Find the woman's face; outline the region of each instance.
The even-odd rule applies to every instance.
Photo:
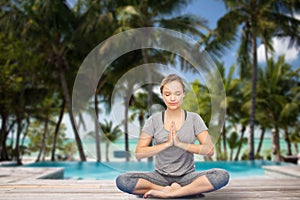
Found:
[[[184,94],[183,88],[180,82],[178,81],[173,81],[164,85],[163,90],[163,94],[162,94],[164,102],[166,105],[168,109],[175,110],[179,108],[180,108],[181,105],[183,100]]]

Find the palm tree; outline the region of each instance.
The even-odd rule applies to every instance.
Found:
[[[204,20],[200,20],[199,18],[188,16],[184,16],[172,17],[164,18],[171,14],[176,10],[187,4],[187,1],[183,1],[179,0],[175,1],[166,0],[158,2],[146,0],[147,1],[136,1],[128,0],[124,5],[119,7],[117,11],[119,26],[116,30],[118,32],[134,28],[147,27],[163,27],[181,31],[184,32],[191,33],[192,35],[203,36],[199,30],[198,27],[204,28]],[[149,111],[153,103],[153,88],[152,84],[153,80],[152,73],[154,69],[146,68],[146,74],[149,74],[146,78],[148,83],[147,87],[148,93],[148,99],[147,105]],[[158,60],[153,59],[153,50],[141,49],[141,63],[147,63],[151,61],[155,62]],[[173,61],[169,56],[167,62],[171,62]],[[126,137],[125,140],[126,143]]]
[[[50,48],[45,48],[45,56],[48,61],[48,65],[53,66],[53,71],[56,75],[58,80],[60,81],[61,91],[66,104],[67,109],[73,130],[79,153],[81,161],[86,161],[86,159],[83,148],[81,140],[78,132],[73,113],[72,109],[69,85],[68,84],[68,78],[72,77],[66,77],[66,72],[72,68],[71,64],[68,59],[68,53],[71,49],[70,46],[72,41],[72,37],[73,33],[75,16],[72,11],[68,6],[66,1],[49,1],[41,3],[34,3],[38,11],[37,16],[44,16],[34,19],[38,22],[43,23],[43,24],[37,31],[33,26],[32,31],[34,33],[39,34],[40,45],[46,46]],[[46,41],[45,38],[49,38]]]
[[[7,140],[11,130],[15,127],[16,123],[16,113],[15,111],[17,107],[16,101],[20,95],[19,90],[24,88],[24,81],[28,80],[22,73],[18,74],[14,73],[17,69],[23,72],[23,64],[19,69],[15,61],[15,60],[21,59],[13,52],[18,52],[18,49],[15,48],[17,42],[10,39],[5,40],[5,35],[1,32],[0,39],[1,50],[0,53],[0,63],[2,72],[0,76],[0,94],[1,98],[0,103],[0,115],[1,119],[0,138],[0,160],[3,161],[11,159],[12,156],[9,154],[7,146]],[[17,145],[15,152],[19,155],[19,148]],[[16,156],[16,160],[21,163],[19,157],[20,156]],[[11,143],[11,149],[13,149],[13,143]],[[21,60],[18,62],[24,64]]]
[[[59,132],[61,123],[62,123],[62,121],[64,114],[65,105],[65,101],[63,100],[61,104],[60,113],[58,118],[58,122],[56,123],[56,127],[55,127],[53,139],[52,146],[51,157],[51,161],[55,161],[55,157],[56,145]]]
[[[134,1],[130,0],[122,1],[95,1],[79,2],[84,5],[83,7],[86,13],[83,17],[88,18],[87,23],[82,23],[81,30],[84,35],[93,38],[97,38],[96,34],[98,29],[95,27],[100,27],[99,32],[106,30],[103,35],[117,33],[134,28],[147,27],[166,27],[200,37],[204,36],[199,29],[206,30],[205,21],[197,17],[188,15],[184,16],[169,17],[189,2],[185,0],[164,0],[159,2],[146,0],[147,1]],[[108,68],[102,79],[99,82],[98,90],[103,99],[108,99],[111,103],[111,92],[107,92],[103,93],[106,87],[114,86],[120,77],[129,70],[140,64],[159,61],[163,63],[174,63],[174,56],[172,57],[165,52],[149,49],[143,49],[133,52],[133,58],[130,57],[130,53],[127,54],[127,59],[120,58]],[[155,77],[151,77],[155,68],[149,68],[144,69],[147,71],[148,76],[146,77],[148,90],[148,110],[153,103],[153,87],[152,82]],[[126,135],[128,116],[125,114],[124,118],[125,120],[125,150],[128,151],[128,139]],[[130,97],[124,97],[124,102],[129,102]],[[127,109],[125,106],[125,113],[127,113]],[[127,88],[129,93],[131,91]]]
[[[100,126],[103,132],[101,136],[101,140],[104,141],[105,141],[106,147],[106,161],[109,162],[109,147],[110,143],[112,143],[122,135],[122,132],[120,128],[120,125],[114,126],[112,121],[108,122],[109,121],[105,120],[104,123],[100,123]]]
[[[39,63],[39,66],[45,66],[50,72],[59,83],[59,88],[62,96],[63,96],[71,122],[81,161],[86,161],[80,137],[78,133],[72,110],[69,85],[71,80],[74,79],[74,73],[66,73],[75,69],[75,65],[69,57],[73,47],[77,43],[73,43],[74,31],[76,28],[76,21],[77,19],[74,13],[70,8],[66,0],[44,1],[28,1],[30,0],[19,3],[15,3],[14,1],[10,1],[8,6],[1,20],[1,24],[15,37],[19,37],[21,36],[32,44],[29,49],[43,58],[44,62]],[[17,15],[20,20],[15,20]]]
[[[125,151],[129,153],[129,132],[128,128],[129,116],[129,107],[132,105],[133,101],[133,95],[136,90],[140,89],[140,85],[143,84],[147,84],[146,80],[147,74],[145,74],[144,67],[140,67],[130,71],[115,84],[114,89],[115,93],[111,95],[114,97],[113,100],[114,101],[118,100],[118,98],[121,98],[124,105],[125,110],[124,113],[124,130],[125,147]],[[156,83],[160,81],[162,79],[162,75],[157,73],[154,78],[156,78],[152,80]],[[126,154],[126,161],[129,161],[129,154]],[[146,67],[150,67],[147,64]]]
[[[259,143],[257,148],[256,151],[256,158],[261,158],[261,150],[265,136],[266,131],[272,127],[272,124],[270,123],[268,114],[266,113],[264,108],[260,109],[260,107],[257,107],[257,112],[256,117],[257,115],[257,119],[259,122],[260,130],[261,130]],[[260,87],[259,83],[258,82],[258,91]]]
[[[229,70],[228,74],[225,73],[225,67],[223,63],[217,62],[216,63],[219,71],[223,81],[226,94],[226,102],[222,102],[227,116],[227,121],[232,124],[235,123],[236,115],[236,110],[237,106],[241,104],[240,99],[240,80],[236,78],[234,78],[235,69],[236,69],[235,65],[232,65]],[[225,159],[227,159],[227,151],[226,144],[227,146],[226,129],[226,122],[225,122],[222,130],[223,144]]]
[[[4,160],[15,159],[21,165],[21,137],[25,138],[30,121],[30,117],[37,113],[37,107],[49,91],[52,91],[50,84],[48,88],[38,83],[49,80],[44,75],[39,68],[41,56],[33,56],[34,52],[32,48],[27,50],[28,46],[33,44],[29,41],[23,39],[25,38],[14,38],[14,34],[19,35],[11,30],[5,33],[5,26],[1,26],[0,42],[1,48],[0,56],[1,54],[0,63],[2,72],[0,78],[1,85],[0,92],[1,99],[0,102],[1,127],[0,136],[0,160]],[[17,126],[15,141],[12,140],[11,147],[14,151],[11,151],[12,155],[8,155],[7,146],[7,138]],[[2,20],[4,20],[4,13],[1,12]],[[48,70],[44,70],[45,74]],[[0,23],[5,23],[0,20]],[[41,73],[36,73],[38,71]],[[15,142],[13,147],[13,142]]]
[[[265,1],[247,0],[243,1],[227,0],[223,2],[229,10],[218,22],[218,33],[217,40],[222,41],[226,44],[233,43],[237,36],[239,28],[241,27],[241,40],[238,56],[238,61],[243,72],[248,71],[248,63],[251,63],[252,73],[251,72],[252,79],[250,117],[249,126],[250,124],[249,142],[248,140],[249,151],[248,158],[253,161],[254,157],[254,131],[255,117],[257,74],[257,43],[259,39],[266,44],[270,44],[270,36],[286,37],[290,37],[291,44],[299,44],[299,29],[300,21],[293,16],[295,6],[300,6],[294,1],[275,1],[269,0]],[[268,30],[273,30],[272,35]],[[251,51],[251,62],[249,55]],[[271,45],[267,45],[271,49]]]
[[[27,132],[28,132],[27,136],[30,142],[27,147],[29,151],[28,154],[30,154],[33,152],[37,152],[37,155],[36,162],[43,161],[44,161],[46,156],[47,156],[51,153],[52,149],[52,144],[53,138],[55,135],[51,133],[53,132],[55,128],[54,117],[49,116],[48,123],[47,121],[43,121],[40,119],[33,119],[32,122],[29,127]],[[72,158],[74,152],[72,150],[73,142],[67,141],[67,138],[65,132],[67,127],[63,126],[59,129],[59,134],[57,134],[56,145],[57,151],[59,156],[63,156],[62,159]]]
[[[119,24],[121,25],[117,30],[118,32],[134,28],[145,27],[162,27],[180,31],[186,33],[200,37],[204,37],[204,35],[199,29],[207,31],[206,21],[198,17],[189,15],[170,17],[169,16],[183,7],[187,5],[188,1],[184,0],[164,0],[159,2],[150,0],[142,1],[137,2],[137,1],[128,0],[123,6],[119,8],[117,14],[119,17]],[[153,95],[152,90],[152,85],[148,84],[148,110],[153,105],[152,99]],[[144,63],[148,63],[150,59],[148,58],[151,54],[151,50],[142,49],[142,59]],[[148,76],[147,79],[149,83],[152,83],[151,69],[146,68]]]
[[[130,121],[132,121],[136,118],[138,119],[139,123],[139,133],[143,132],[142,131],[142,128],[144,124],[145,119],[151,116],[154,112],[158,111],[159,110],[154,110],[154,108],[152,106],[149,110],[148,106],[147,101],[148,103],[148,94],[144,92],[138,92],[137,94],[132,96],[131,103],[129,104],[131,104],[129,108],[132,112],[131,116],[130,117]],[[160,96],[154,93],[153,94],[153,102],[154,104],[158,104],[161,107],[157,108],[160,109],[159,111],[163,111],[164,109],[162,105],[164,104],[162,98],[161,100]],[[147,161],[151,162],[153,161],[153,157],[149,157]]]
[[[205,123],[205,124],[209,124],[211,117],[212,112],[210,108],[211,108],[211,104],[210,97],[211,99],[209,92],[207,88],[203,83],[196,79],[191,83],[192,87],[190,90],[187,87],[186,92],[184,99],[184,102],[182,106],[183,109],[192,111],[198,113],[202,118]],[[219,141],[217,136],[216,138],[213,138],[213,142],[217,143],[216,144],[216,155],[218,160],[221,159],[222,155],[221,150],[220,139]],[[207,158],[205,156],[205,159],[210,159],[209,157]]]
[[[136,118],[137,118],[139,122],[140,132],[141,133],[142,128],[144,124],[145,118],[149,117],[152,114],[151,109],[149,111],[147,103],[148,98],[148,94],[142,91],[132,96],[132,97],[129,109],[133,112],[132,113],[130,117],[130,121],[132,121]],[[153,103],[161,106],[164,104],[163,101],[159,95],[154,93],[153,98]],[[145,89],[144,87],[143,91]]]
[[[286,126],[290,124],[284,119],[294,120],[293,121],[297,120],[298,112],[298,108],[292,110],[286,105],[292,106],[291,99],[295,98],[292,92],[293,88],[290,84],[296,84],[290,81],[294,79],[290,76],[291,70],[291,66],[285,63],[284,55],[278,58],[277,62],[275,62],[270,58],[266,69],[261,69],[259,72],[258,92],[258,96],[257,100],[258,108],[264,112],[273,129],[273,153],[275,161],[279,161],[281,156],[280,147],[280,141],[279,132],[281,128],[286,129]]]
[[[230,138],[227,138],[228,145],[230,149],[230,160],[233,160],[233,155],[234,149],[239,148],[239,146],[241,146],[246,143],[247,143],[247,139],[245,138],[240,139],[238,133],[234,131],[233,131],[229,137]]]
[[[286,95],[285,96],[287,100],[287,102],[284,106],[281,113],[280,114],[280,119],[282,123],[282,127],[284,130],[285,136],[285,140],[287,144],[288,148],[288,155],[291,155],[292,153],[290,132],[292,132],[298,129],[299,127],[299,113],[300,108],[299,97],[299,76],[300,68],[299,68],[295,70],[288,70],[288,71],[285,78],[284,79],[285,84],[284,82],[283,88],[288,91]]]
[[[138,119],[140,132],[141,133],[143,125],[144,125],[145,117],[146,114],[148,110],[147,102],[147,98],[148,98],[146,93],[144,93],[140,92],[133,96],[133,99],[130,107],[129,108],[132,112],[131,116],[130,117],[130,121],[134,121],[136,117]]]
[[[300,131],[296,129],[290,136],[290,140],[291,142],[294,146],[295,150],[295,154],[299,155],[298,154],[300,153],[299,150],[298,145],[300,142]]]

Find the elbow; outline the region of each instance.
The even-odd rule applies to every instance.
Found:
[[[210,157],[214,156],[214,150],[212,149],[208,154],[209,158]]]
[[[135,154],[135,158],[138,160],[142,159],[142,156],[141,156],[137,154]]]
[[[144,156],[142,155],[143,154],[136,151],[135,154],[136,159],[139,160],[144,158]]]
[[[208,152],[206,156],[212,157],[214,154],[214,148],[212,147]]]

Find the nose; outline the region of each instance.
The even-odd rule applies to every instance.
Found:
[[[176,100],[176,96],[173,94],[171,94],[171,98],[170,99],[171,101],[175,101]]]

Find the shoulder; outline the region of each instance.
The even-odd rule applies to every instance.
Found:
[[[153,114],[145,121],[158,122],[160,120],[162,120],[162,112],[158,112]]]
[[[156,119],[160,118],[161,120],[162,116],[162,112],[157,112],[153,114],[148,118],[151,119]]]
[[[157,129],[161,126],[162,123],[161,119],[162,121],[162,113],[160,112],[152,114],[147,120],[146,120],[144,125],[142,131],[147,133],[148,134],[153,136]]]
[[[187,110],[187,118],[190,120],[194,123],[204,123],[204,121],[201,116],[197,113],[193,112],[188,112]]]
[[[187,111],[187,116],[193,118],[199,118],[200,117],[201,118],[199,114],[194,112]]]

